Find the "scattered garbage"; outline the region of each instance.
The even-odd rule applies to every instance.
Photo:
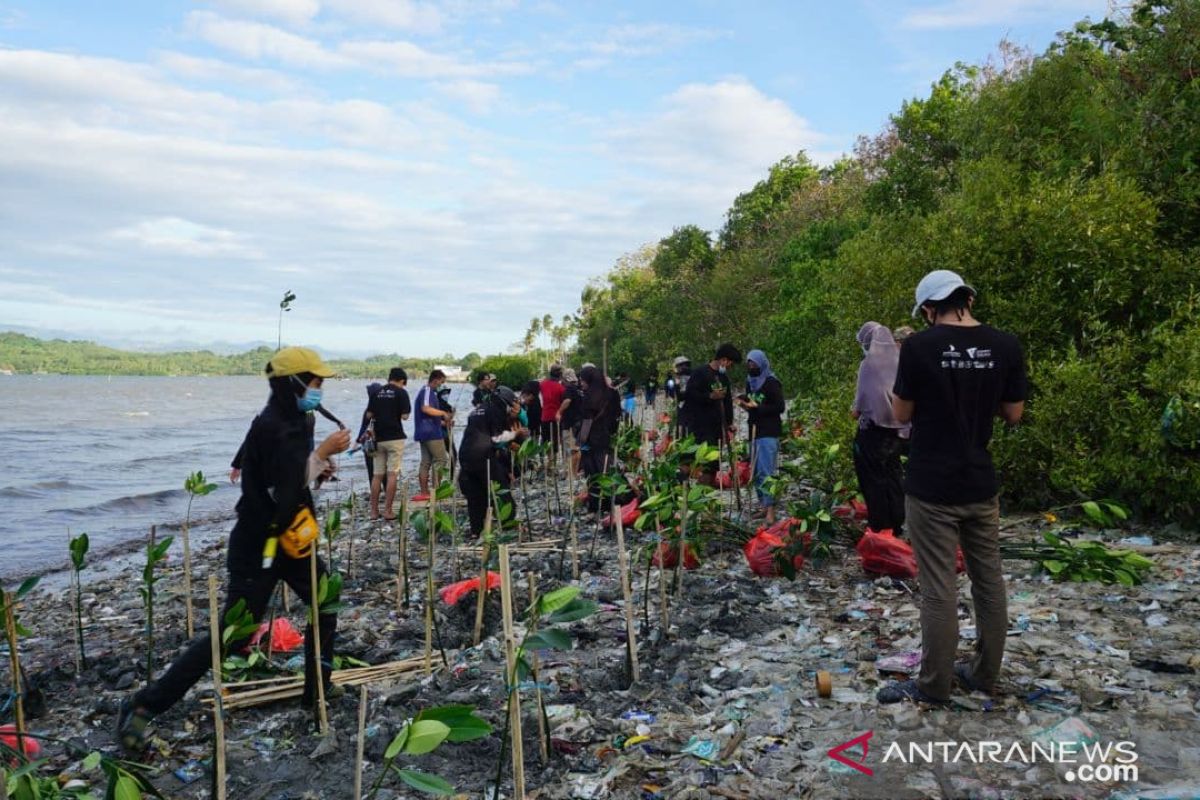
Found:
[[[621,516],[621,522],[624,528],[628,530],[635,524],[640,516],[639,503],[641,501],[636,497],[624,506],[620,506]],[[611,514],[607,514],[603,518],[601,523],[604,528],[613,527],[614,525]]]
[[[737,466],[737,482],[738,486],[743,487],[749,486],[752,478],[752,471],[750,462],[740,461]],[[717,477],[717,486],[721,489],[729,489],[733,488],[733,484],[732,471],[727,469],[720,472]]]
[[[656,549],[652,558],[652,566],[672,569],[677,566],[679,558],[679,544],[665,541],[660,543]],[[684,570],[693,570],[699,567],[700,563],[693,546],[690,542],[683,542],[684,559],[683,566]]]
[[[16,726],[12,724],[0,725],[0,743],[10,751],[17,752],[17,745]],[[21,741],[25,757],[33,760],[41,755],[41,747],[37,739],[27,736],[22,736]]]
[[[693,735],[682,749],[681,752],[705,760],[711,760],[715,758],[718,752],[718,746],[716,742],[710,739],[703,739]]]
[[[777,577],[781,574],[776,558],[776,552],[786,544],[782,537],[767,530],[760,530],[757,534],[746,542],[743,546],[743,550],[747,563],[754,574],[761,577]],[[792,558],[794,567],[797,571],[803,566],[804,556],[797,554]]]

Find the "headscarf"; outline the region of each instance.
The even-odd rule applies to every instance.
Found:
[[[856,339],[865,351],[859,370],[856,395],[853,410],[858,411],[860,428],[871,424],[884,428],[903,429],[909,426],[899,422],[895,417],[892,408],[892,391],[897,375],[899,355],[899,349],[890,330],[879,322],[869,321],[864,324],[857,333]]]
[[[760,374],[757,376],[748,375],[747,382],[751,392],[760,392],[768,378],[775,376],[770,367],[769,361],[763,350],[755,349],[750,351],[747,357],[747,361],[752,361],[761,368]]]

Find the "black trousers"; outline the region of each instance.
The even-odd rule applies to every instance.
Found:
[[[246,606],[256,621],[262,621],[271,597],[279,580],[283,580],[306,604],[311,600],[312,590],[308,559],[291,559],[280,552],[270,568],[235,572],[230,570],[228,592],[221,619],[241,599],[246,600]],[[143,707],[155,715],[165,712],[181,699],[211,668],[211,637],[207,632],[194,638],[185,650],[161,677],[138,692],[134,699],[134,705]],[[324,683],[328,688],[336,631],[336,614],[321,614],[319,618]],[[305,630],[305,676],[304,703],[309,706],[315,701],[316,689],[312,628],[311,622]],[[249,642],[248,638],[230,644],[226,654],[240,651]],[[318,579],[326,573],[325,566],[318,557]]]
[[[896,429],[872,426],[858,429],[854,443],[854,463],[859,486],[867,505],[869,526],[874,530],[892,529],[897,536],[901,534],[905,520],[905,501],[902,483],[901,455],[906,442],[898,436]]]
[[[606,463],[609,467],[614,466],[611,448],[602,448],[590,447],[581,453],[581,468],[588,486],[588,509],[594,512],[600,510],[602,497],[600,489],[596,478],[604,472]]]
[[[489,500],[488,491],[488,474],[487,461],[481,466],[468,465],[460,461],[459,476],[459,485],[467,501],[470,529],[472,537],[480,537],[484,530]],[[500,504],[513,503],[515,520],[515,500],[511,493],[508,468],[492,460],[491,479],[501,485],[496,499]]]
[[[540,423],[541,433],[541,440],[552,444],[553,457],[557,460],[561,444],[561,431],[558,423],[552,420],[550,421],[543,421]]]

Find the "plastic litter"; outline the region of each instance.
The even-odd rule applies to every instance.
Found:
[[[710,739],[702,739],[696,736],[692,736],[680,752],[686,754],[692,755],[703,760],[712,760],[716,757],[719,748],[716,742]]]
[[[856,498],[851,498],[847,503],[836,506],[833,510],[833,515],[838,518],[848,521],[863,521],[867,519],[868,515],[866,504]]]
[[[750,484],[752,477],[752,472],[750,462],[739,462],[737,466],[737,475],[738,485],[743,487]],[[723,489],[728,489],[732,488],[733,484],[730,470],[726,470],[719,473],[717,477],[718,488]]]
[[[921,652],[914,650],[891,654],[880,658],[876,662],[876,668],[879,672],[890,673],[901,673],[910,674],[920,668],[921,658]]]
[[[656,716],[652,713],[638,709],[632,709],[621,714],[621,719],[642,723],[653,724],[656,720]]]
[[[304,644],[304,635],[294,627],[289,619],[282,617],[278,617],[271,623],[265,622],[261,624],[243,652],[247,652],[252,648],[260,645],[263,641],[269,626],[271,627],[271,651],[284,653],[293,651]]]
[[[480,584],[479,576],[445,586],[439,590],[439,595],[442,601],[448,605],[454,606],[465,597],[479,590]],[[500,587],[501,579],[498,573],[489,571],[487,575],[487,590],[491,591]]]
[[[193,759],[188,761],[180,767],[176,769],[173,773],[178,780],[185,785],[190,784],[205,776],[206,771],[204,762],[196,759]]]

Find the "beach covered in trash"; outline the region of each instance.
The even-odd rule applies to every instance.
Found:
[[[539,673],[520,682],[526,796],[533,798],[850,797],[1022,798],[1027,797],[1178,798],[1200,796],[1200,632],[1197,628],[1200,550],[1177,531],[1071,526],[1037,515],[1003,520],[1004,541],[1033,541],[1053,527],[1068,538],[1093,539],[1141,553],[1155,562],[1139,586],[1056,580],[1024,559],[1005,561],[1011,627],[1001,683],[994,697],[957,689],[949,708],[877,704],[873,692],[891,678],[915,673],[920,658],[919,581],[867,573],[858,552],[840,535],[824,555],[811,553],[792,579],[754,575],[741,548],[715,540],[695,570],[646,568],[646,532],[623,530],[631,555],[630,610],[639,676],[634,682],[615,535],[582,510],[571,514],[545,483],[528,488],[528,544],[512,543],[509,557],[515,638],[524,636],[531,579],[539,597],[569,585],[597,606],[594,614],[558,625],[570,639],[539,651]],[[464,798],[501,796],[513,797],[511,753],[502,754],[507,690],[500,590],[488,592],[478,644],[473,644],[478,597],[472,590],[454,605],[436,599],[436,632],[426,673],[424,600],[429,549],[412,530],[408,539],[409,603],[405,606],[398,532],[366,522],[359,507],[344,516],[335,540],[322,546],[345,578],[336,648],[343,671],[415,659],[365,677],[363,784],[379,798],[424,796],[384,766],[389,745],[407,720],[432,706],[465,705],[491,724],[492,735],[395,760],[394,765],[439,776]],[[70,590],[34,591],[23,600],[18,616],[31,633],[20,644],[28,730],[73,743],[43,743],[44,772],[104,789],[83,758],[95,749],[116,755],[113,733],[117,703],[144,680],[146,648],[137,574],[132,570],[81,582],[88,667],[78,674]],[[360,686],[329,699],[329,737],[322,738],[295,698],[225,708],[228,797],[278,799],[353,797]],[[156,722],[150,750],[142,760],[164,797],[212,797],[213,719],[207,680]],[[162,566],[156,617],[156,669],[160,672],[185,641],[178,545]],[[443,536],[435,550],[437,588],[479,575],[481,554]],[[1082,766],[1085,745],[1133,742],[1135,773],[1120,749],[1103,752],[1089,768],[1037,759],[1033,744],[1077,742]],[[198,628],[207,625],[206,576],[225,578],[222,544],[193,553]],[[960,655],[970,652],[973,637],[968,581],[960,576]],[[749,508],[740,516],[726,491],[723,518],[731,529],[754,532]],[[281,670],[300,669],[297,649],[270,657]],[[305,608],[292,596],[292,613],[280,615],[303,630]],[[818,690],[817,673],[828,673],[827,698]],[[452,517],[464,515],[460,504],[446,500]],[[564,534],[575,519],[577,546]]]

